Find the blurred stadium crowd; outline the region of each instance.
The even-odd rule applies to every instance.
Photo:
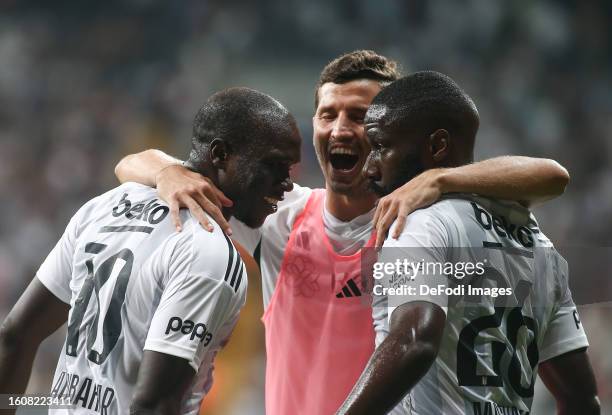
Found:
[[[477,159],[510,153],[555,158],[571,172],[571,182],[564,197],[536,210],[543,229],[558,246],[606,247],[612,245],[612,3],[606,0],[578,1],[560,0],[507,2],[482,0],[445,1],[299,0],[249,2],[134,0],[85,3],[65,0],[56,2],[0,0],[0,276],[0,319],[4,318],[81,203],[115,185],[113,167],[123,155],[155,146],[180,157],[187,153],[192,117],[208,95],[219,89],[242,84],[277,96],[296,115],[304,138],[303,163],[296,173],[296,182],[319,187],[322,183],[311,143],[314,84],[324,64],[342,52],[368,47],[399,61],[405,72],[429,68],[449,74],[474,98],[482,116]],[[609,323],[612,307],[599,305],[582,309],[605,409],[612,400],[612,359],[608,352],[612,337]],[[252,333],[244,340],[257,343],[242,398],[234,408],[217,413],[261,414],[263,358],[260,333]],[[57,339],[46,344],[30,390],[46,391],[56,361]],[[610,276],[612,257],[604,250],[600,272]],[[612,278],[603,285],[592,289],[612,293]],[[261,305],[249,314],[256,322]],[[545,400],[539,404],[548,413],[551,403]],[[573,278],[580,278],[580,270],[573,268]]]

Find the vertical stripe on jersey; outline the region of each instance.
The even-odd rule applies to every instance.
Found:
[[[228,280],[231,270],[232,267],[235,248],[234,249],[233,245],[230,240],[224,232],[222,232],[222,233],[226,240],[228,244],[228,262],[224,279],[224,281],[228,282]]]
[[[241,282],[243,274],[244,270],[244,263],[242,260],[240,264],[240,269],[238,275],[238,279],[234,288],[234,291],[237,292]]]
[[[233,288],[236,293],[238,289],[242,279],[242,275],[244,267],[243,261],[230,240],[225,233],[222,232],[228,244],[228,263],[224,279]],[[234,262],[234,256],[236,260]],[[231,273],[231,279],[229,278]]]
[[[254,251],[253,256],[254,259],[257,264],[258,268],[261,269],[261,252],[262,238],[260,237],[259,241]]]
[[[228,284],[233,287],[236,280],[236,276],[237,276],[239,270],[242,263],[239,256],[237,256],[236,261],[236,265],[233,272],[230,283]]]

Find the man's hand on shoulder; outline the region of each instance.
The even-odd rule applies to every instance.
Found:
[[[397,222],[391,237],[397,240],[404,228],[407,216],[414,211],[428,206],[439,200],[443,192],[442,179],[447,169],[431,169],[422,173],[411,180],[388,195],[383,197],[378,201],[373,221],[374,228],[376,229],[377,237],[375,247],[380,248],[383,244],[389,229],[395,220]]]
[[[115,174],[121,183],[130,181],[157,188],[161,199],[170,205],[171,217],[176,228],[180,233],[182,226],[179,215],[179,208],[184,207],[188,208],[201,225],[210,232],[213,228],[208,218],[204,212],[208,213],[220,226],[225,233],[231,235],[231,230],[220,209],[225,206],[229,207],[233,204],[209,179],[182,166],[181,161],[159,150],[151,149],[142,152],[126,156],[115,166]]]
[[[205,212],[209,214],[219,225],[226,234],[231,235],[231,229],[229,224],[225,219],[220,208],[232,206],[232,202],[214,185],[210,179],[179,165],[174,164],[164,168],[156,175],[155,182],[159,195],[169,206],[173,222],[178,231],[182,229],[179,213],[181,207],[188,208],[201,225],[210,232],[213,228]]]

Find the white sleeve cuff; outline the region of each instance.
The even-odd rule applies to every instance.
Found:
[[[197,372],[199,369],[201,362],[197,355],[195,355],[192,349],[179,346],[175,344],[158,340],[147,340],[143,349],[157,352],[181,358],[187,360],[190,366]]]
[[[67,304],[70,304],[71,297],[71,293],[66,291],[57,281],[51,278],[47,278],[37,272],[36,277],[49,291],[63,302]]]

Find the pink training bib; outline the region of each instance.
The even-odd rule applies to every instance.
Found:
[[[333,415],[348,395],[374,351],[374,336],[371,308],[371,297],[364,292],[361,274],[361,250],[352,256],[342,256],[335,253],[324,230],[323,217],[324,189],[313,190],[304,210],[296,220],[290,235],[272,299],[262,319],[265,325],[267,358],[266,375],[266,415]],[[374,240],[373,236],[366,245],[370,247]]]

